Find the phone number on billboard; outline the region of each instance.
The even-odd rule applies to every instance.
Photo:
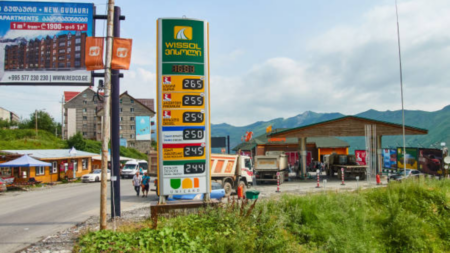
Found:
[[[50,75],[11,75],[10,77],[11,81],[49,81],[50,79]]]

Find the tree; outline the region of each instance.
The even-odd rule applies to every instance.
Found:
[[[59,126],[58,125],[50,115],[47,112],[40,110],[36,112],[38,113],[31,113],[29,119],[24,121],[20,124],[20,128],[35,129],[36,125],[36,117],[37,119],[37,128],[40,130],[45,130],[53,134],[55,133],[55,129]]]
[[[74,147],[75,149],[80,150],[84,150],[86,146],[86,143],[81,133],[79,132],[76,133],[76,134],[71,137],[67,140],[68,146],[70,148]]]

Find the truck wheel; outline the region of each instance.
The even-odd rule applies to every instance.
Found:
[[[360,178],[360,180],[365,180],[366,178],[366,173],[361,173]]]
[[[227,197],[231,195],[232,190],[232,186],[230,182],[225,182],[223,185],[225,192],[225,196]]]

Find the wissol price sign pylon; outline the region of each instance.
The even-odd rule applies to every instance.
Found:
[[[206,193],[205,201],[209,201],[210,185],[210,139],[209,58],[208,23],[202,20],[190,19],[160,18],[157,22],[157,88],[158,120],[157,136],[158,146],[158,193],[160,197],[160,204],[165,202],[164,196],[182,194],[193,194]]]

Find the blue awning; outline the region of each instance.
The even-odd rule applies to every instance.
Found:
[[[40,161],[33,158],[32,158],[26,154],[21,157],[17,159],[8,162],[2,163],[1,162],[0,167],[35,167],[44,166],[49,167],[53,165],[50,163]]]

